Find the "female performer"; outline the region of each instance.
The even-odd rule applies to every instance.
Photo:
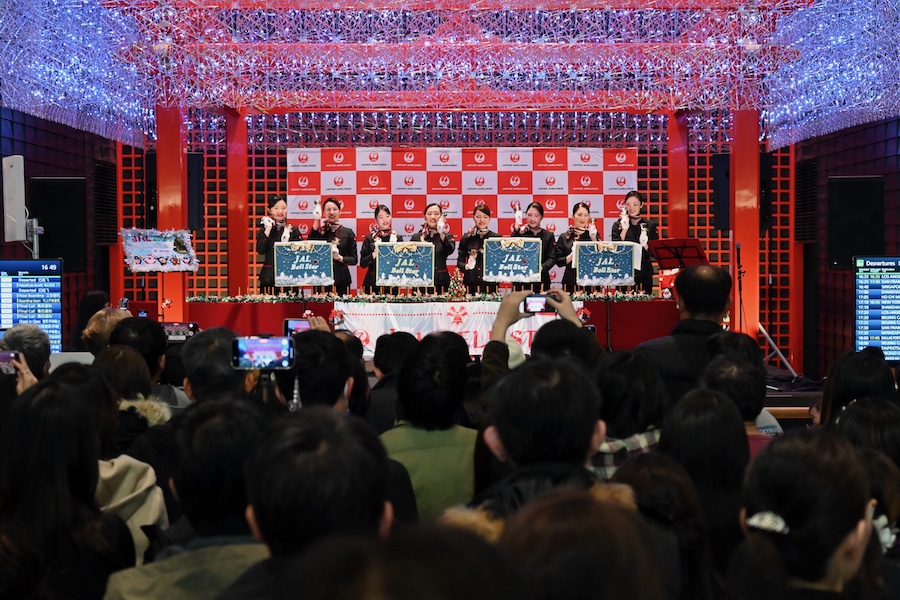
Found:
[[[460,239],[457,263],[457,268],[463,270],[465,284],[469,293],[496,292],[498,283],[486,283],[483,278],[484,274],[484,240],[501,236],[497,233],[489,230],[491,212],[489,207],[485,204],[480,204],[474,208],[472,215],[475,225]]]
[[[425,222],[422,231],[413,235],[411,242],[430,242],[435,246],[434,259],[434,281],[436,293],[441,293],[447,290],[450,280],[447,264],[447,257],[454,251],[456,244],[452,234],[444,232],[445,222],[441,207],[436,202],[427,206],[424,213]]]
[[[519,237],[540,238],[542,250],[541,284],[515,284],[515,290],[530,288],[534,291],[549,290],[551,286],[550,275],[550,270],[555,264],[554,254],[556,243],[555,234],[541,227],[541,223],[544,215],[543,206],[537,202],[532,202],[527,208],[525,214],[525,223],[518,228],[514,235]]]
[[[337,198],[329,197],[322,204],[324,224],[318,219],[314,219],[313,228],[308,238],[311,240],[331,242],[333,246],[332,251],[335,292],[339,295],[348,295],[351,282],[351,275],[348,267],[358,264],[358,255],[355,234],[352,230],[343,226],[339,223],[341,212],[341,206]]]
[[[267,294],[275,293],[274,270],[274,245],[278,242],[300,241],[302,237],[299,231],[286,222],[287,204],[284,198],[278,194],[270,197],[267,203],[268,214],[261,219],[260,226],[256,239],[256,249],[257,253],[264,256],[264,262],[259,274],[260,293]]]
[[[402,236],[397,235],[392,229],[392,217],[390,209],[385,204],[379,204],[374,211],[375,223],[371,231],[364,239],[361,252],[360,266],[368,269],[363,282],[363,288],[366,293],[372,293],[375,287],[376,277],[375,247],[376,241],[387,242],[396,242],[403,241]]]
[[[613,223],[611,230],[611,242],[628,241],[640,244],[642,253],[641,268],[634,271],[635,286],[637,290],[648,294],[652,292],[653,285],[652,283],[653,269],[647,241],[659,239],[656,224],[650,220],[640,216],[644,201],[643,195],[634,189],[626,194],[624,209],[619,220]]]
[[[595,242],[600,240],[600,236],[590,216],[590,211],[588,205],[582,202],[577,202],[573,208],[573,224],[566,233],[560,236],[555,246],[554,261],[558,266],[565,266],[565,271],[562,281],[563,286],[566,291],[573,292],[575,288],[576,270],[573,263],[574,255],[573,251],[574,243],[578,241],[589,242]]]

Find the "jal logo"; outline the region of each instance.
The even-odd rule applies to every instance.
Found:
[[[546,206],[548,210],[555,210],[557,205],[557,203],[555,199],[548,199],[546,203]]]
[[[486,159],[486,155],[482,152],[478,152],[474,154],[474,159],[476,163],[483,163]]]
[[[555,271],[550,271],[549,275],[551,280],[555,280],[557,277],[557,272]]]
[[[510,185],[514,187],[518,187],[519,186],[521,182],[520,177],[516,176],[511,176],[509,180]]]
[[[354,336],[358,338],[364,346],[368,346],[370,342],[370,337],[367,331],[363,330],[354,330]]]
[[[451,184],[450,183],[450,178],[447,176],[441,176],[439,179],[439,183],[442,187],[446,187]]]
[[[304,187],[304,188],[309,186],[309,178],[305,176],[303,176],[298,179],[298,184],[300,187]]]
[[[627,180],[624,176],[619,176],[617,177],[616,178],[616,184],[621,187],[625,185]]]
[[[307,234],[309,230],[309,226],[307,224],[303,223],[299,225],[299,230],[301,234],[305,235]]]
[[[449,162],[450,158],[450,154],[446,152],[443,152],[439,154],[439,161],[443,163],[445,163]]]
[[[591,180],[590,176],[585,175],[580,178],[580,182],[582,186],[586,186],[585,187],[590,185],[592,180]]]
[[[520,162],[521,158],[519,153],[514,153],[510,154],[509,158],[512,163],[516,163]]]
[[[405,152],[403,158],[406,163],[412,163],[415,159],[415,157],[414,153],[410,152]]]
[[[415,182],[414,177],[410,176],[406,176],[403,181],[406,186],[413,186]]]
[[[552,176],[546,176],[545,181],[546,185],[551,186],[555,185],[556,183],[556,178]]]
[[[585,199],[581,202],[587,207],[590,208],[591,206],[591,202],[589,199]]]
[[[298,202],[298,207],[299,209],[304,211],[308,209],[309,204],[307,200],[302,200]]]
[[[379,177],[375,175],[373,175],[369,177],[368,181],[369,185],[374,187],[378,185],[380,181]]]
[[[404,227],[404,231],[407,233],[413,233],[415,229],[415,226],[411,223],[407,223]]]
[[[406,210],[412,210],[415,206],[414,200],[412,199],[406,199],[404,202],[404,206]]]
[[[335,178],[334,176],[333,182],[336,187],[340,187],[344,185],[344,178],[340,176],[336,176]]]
[[[370,152],[368,156],[368,160],[373,163],[378,161],[379,157],[379,153],[377,152]]]
[[[443,229],[443,233],[450,233],[451,229],[450,225],[449,223],[445,223]]]
[[[379,201],[377,199],[373,199],[369,201],[369,205],[370,209],[375,209],[379,205]]]
[[[625,203],[624,199],[620,199],[616,201],[616,204],[617,210],[621,211],[625,210]]]
[[[342,211],[345,205],[344,201],[340,199],[338,199],[338,201],[339,207]]]
[[[298,156],[298,163],[302,164],[306,164],[309,160],[309,155],[306,153],[300,153]]]
[[[485,202],[482,198],[478,198],[475,202],[475,207],[480,206],[485,204]]]
[[[591,157],[590,153],[582,153],[581,152],[580,157],[581,162],[585,163],[590,162],[591,158]]]
[[[556,158],[555,153],[551,152],[547,152],[545,155],[545,162],[550,163],[551,163],[555,162]]]
[[[450,201],[446,199],[442,199],[439,204],[442,210],[443,211],[447,211],[450,207]]]
[[[463,306],[451,306],[448,310],[447,316],[452,318],[451,323],[454,325],[459,325],[463,324],[463,320],[468,314],[467,309]]]
[[[480,187],[485,185],[485,178],[482,176],[476,176],[474,180],[475,185]]]
[[[624,163],[627,159],[627,154],[623,152],[618,152],[615,154],[615,158],[616,162],[620,163]]]
[[[556,230],[556,224],[554,223],[548,223],[546,227],[547,230],[551,232],[555,232]]]
[[[334,161],[337,163],[343,163],[344,161],[344,156],[342,152],[336,152],[333,156]]]

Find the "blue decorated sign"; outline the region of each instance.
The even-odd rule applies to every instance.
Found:
[[[434,245],[429,242],[410,242],[380,243],[376,242],[375,247],[376,275],[376,286],[413,287],[430,286],[434,285]]]
[[[490,282],[512,282],[516,283],[541,282],[542,250],[542,241],[538,238],[531,239],[527,238],[516,237],[514,238],[491,238],[484,240],[484,280]]]
[[[640,267],[641,254],[637,251],[641,246],[632,242],[575,242],[574,247],[574,261],[576,269],[576,284],[586,286],[634,285],[634,270]]]
[[[274,248],[275,286],[304,286],[319,285],[328,286],[334,284],[332,251],[332,244],[324,241],[304,241],[298,242],[275,243]]]

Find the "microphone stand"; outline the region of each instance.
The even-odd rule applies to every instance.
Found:
[[[741,243],[736,241],[736,261],[738,281],[738,308],[742,330],[745,326],[744,319],[744,311],[742,289],[743,276],[745,273],[742,266],[741,255]]]

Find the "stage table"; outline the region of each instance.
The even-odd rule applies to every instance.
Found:
[[[186,302],[188,321],[197,322],[201,329],[224,325],[242,335],[266,334],[281,335],[284,318],[301,318],[306,310],[326,318],[339,311],[344,322],[335,327],[352,330],[364,344],[366,357],[371,358],[378,335],[396,330],[407,331],[418,336],[441,330],[457,331],[468,342],[472,355],[479,356],[490,338],[491,327],[499,302],[475,301],[469,302],[364,303],[360,302],[337,302],[333,303],[311,302]],[[582,307],[590,313],[590,324],[595,326],[598,340],[602,346],[617,350],[629,350],[645,340],[669,334],[679,318],[674,300],[652,300],[648,301],[596,301],[576,302],[576,307]],[[528,353],[534,333],[540,325],[554,318],[551,313],[523,319],[508,330]]]

